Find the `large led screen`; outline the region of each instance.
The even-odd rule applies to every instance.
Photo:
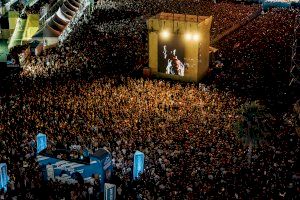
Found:
[[[183,42],[181,35],[171,34],[168,38],[160,37],[159,36],[158,43],[158,72],[173,75],[185,76],[187,72],[189,65],[186,58],[184,56],[185,49],[184,44],[184,40]]]

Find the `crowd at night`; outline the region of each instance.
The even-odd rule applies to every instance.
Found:
[[[246,19],[261,8],[259,4],[248,5],[225,2],[218,3],[202,0],[114,0],[110,7],[98,4],[90,17],[86,20],[81,20],[66,40],[57,47],[46,50],[39,56],[32,56],[22,67],[20,75],[11,76],[7,83],[1,87],[0,108],[0,163],[7,163],[10,180],[7,191],[0,191],[0,199],[48,199],[53,200],[72,199],[102,199],[97,178],[87,183],[70,185],[51,180],[47,182],[43,181],[41,171],[35,157],[35,136],[40,132],[46,134],[50,146],[64,144],[67,148],[71,145],[79,145],[87,149],[92,153],[101,147],[112,153],[113,173],[110,182],[117,186],[117,199],[143,199],[147,200],[184,199],[300,199],[300,165],[299,161],[300,113],[299,89],[288,86],[295,17],[299,10],[275,8],[265,12],[229,35],[211,45],[217,49],[207,77],[201,83],[184,83],[167,80],[141,78],[139,71],[148,65],[148,32],[145,20],[158,13],[166,12],[208,16],[213,15],[213,23],[211,31],[211,41],[224,31]],[[236,133],[235,124],[241,117],[240,109],[245,103],[256,101],[264,106],[271,117],[262,122],[268,129],[268,137],[258,142],[249,153],[249,144],[245,144]],[[133,154],[137,149],[145,154],[145,169],[139,180],[132,180]]]

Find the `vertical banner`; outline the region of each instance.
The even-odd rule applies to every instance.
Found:
[[[141,151],[136,151],[134,155],[134,159],[133,172],[133,179],[135,179],[139,178],[140,174],[143,173],[144,169],[144,153],[140,152]]]
[[[8,178],[7,171],[7,167],[6,163],[0,163],[0,190],[3,189],[6,191],[7,189]]]
[[[116,185],[107,183],[105,183],[104,188],[104,200],[116,200]]]
[[[47,176],[47,180],[52,180],[50,179],[55,180],[54,171],[54,167],[50,164],[49,163],[46,167]]]
[[[36,138],[37,146],[37,153],[39,153],[43,150],[46,149],[47,145],[47,139],[45,134],[39,133]]]

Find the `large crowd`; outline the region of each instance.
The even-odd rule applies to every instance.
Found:
[[[145,66],[148,60],[147,43],[148,32],[146,25],[147,18],[160,12],[188,13],[198,15],[213,15],[214,19],[212,30],[212,36],[215,36],[250,15],[259,8],[257,5],[251,6],[247,6],[240,4],[227,4],[223,3],[217,4],[213,4],[209,1],[196,1],[192,0],[179,2],[177,1],[118,1],[109,9],[101,7],[95,11],[88,22],[81,20],[81,26],[75,27],[75,30],[62,47],[54,50],[49,50],[56,52],[48,53],[43,57],[35,58],[30,64],[26,65],[25,73],[36,75],[48,76],[49,72],[48,68],[51,68],[51,72],[69,70],[73,66],[84,65],[87,63],[90,65],[114,67],[114,71],[119,69],[122,64],[122,70],[129,65],[129,72],[133,65],[138,66]],[[84,42],[79,42],[83,36],[82,32],[84,32],[84,37],[89,39]],[[77,59],[68,59],[65,63],[65,57],[74,57],[75,54]],[[48,64],[44,61],[52,60]],[[119,51],[117,55],[115,51]],[[238,11],[243,10],[243,12]]]
[[[38,165],[34,158],[34,140],[38,132],[46,133],[49,141],[54,144],[66,142],[84,147],[93,152],[99,148],[104,148],[112,153],[114,170],[110,182],[117,185],[117,199],[299,199],[299,127],[299,102],[293,107],[278,108],[272,112],[275,118],[271,133],[274,139],[260,142],[252,151],[250,163],[248,157],[248,148],[235,133],[234,125],[240,116],[239,109],[247,101],[259,99],[267,106],[288,104],[298,96],[285,88],[288,74],[288,45],[292,43],[293,21],[296,11],[277,9],[266,12],[216,44],[219,51],[216,55],[216,62],[224,67],[212,68],[210,75],[203,83],[181,83],[154,79],[150,80],[133,77],[131,71],[147,65],[147,39],[146,18],[162,11],[203,15],[213,15],[212,38],[257,11],[258,5],[247,5],[194,0],[183,1],[173,0],[145,1],[118,0],[111,8],[99,6],[87,20],[82,20],[60,47],[49,49],[40,56],[34,57],[26,63],[20,77],[13,77],[8,91],[0,100],[0,163],[7,162],[10,179],[7,193],[0,191],[0,199],[97,199],[102,198],[95,183],[68,185],[55,181],[44,182]],[[145,171],[137,182],[132,180],[133,154],[137,149],[145,153]],[[284,97],[285,103],[279,103]]]
[[[113,157],[115,180],[118,187],[120,198],[126,199],[135,198],[139,196],[146,199],[192,199],[212,197],[217,199],[227,197],[242,199],[249,197],[266,198],[274,198],[286,194],[288,198],[296,197],[297,180],[292,179],[296,169],[296,156],[299,151],[299,139],[292,128],[286,125],[282,127],[274,127],[276,140],[269,144],[260,144],[253,153],[251,165],[247,160],[247,149],[236,136],[232,125],[238,118],[237,110],[242,102],[229,92],[223,92],[207,86],[191,84],[184,85],[157,80],[134,79],[127,77],[107,77],[92,81],[74,80],[58,83],[47,82],[28,91],[18,92],[19,96],[3,99],[1,103],[1,119],[2,123],[1,132],[1,161],[8,163],[12,181],[9,187],[9,195],[15,195],[17,191],[24,195],[40,198],[45,194],[40,172],[32,156],[34,149],[30,145],[38,131],[45,133],[54,144],[63,141],[88,148],[92,151],[101,147],[109,150]],[[48,195],[56,199],[67,194],[76,193],[78,199],[88,192],[89,185],[56,188],[57,183],[49,183],[46,188],[51,188]],[[135,150],[139,150],[145,153],[147,166],[145,173],[139,182],[132,182],[132,158]]]
[[[220,50],[218,60],[224,60],[226,64],[222,72],[218,75],[217,85],[230,87],[239,93],[244,93],[251,94],[251,98],[256,99],[264,99],[269,104],[273,104],[278,107],[283,105],[298,95],[294,94],[288,95],[289,91],[289,72],[291,64],[292,46],[294,39],[294,33],[295,15],[300,11],[294,10],[272,9],[251,22],[233,34],[217,44],[217,46]]]

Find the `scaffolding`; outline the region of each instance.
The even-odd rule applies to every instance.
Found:
[[[289,84],[290,86],[300,84],[300,47],[299,45],[300,41],[298,40],[300,35],[300,29],[299,31],[300,25],[300,14],[297,14],[295,18],[294,37],[294,41],[292,45],[292,55],[291,59],[290,78],[290,82]]]

